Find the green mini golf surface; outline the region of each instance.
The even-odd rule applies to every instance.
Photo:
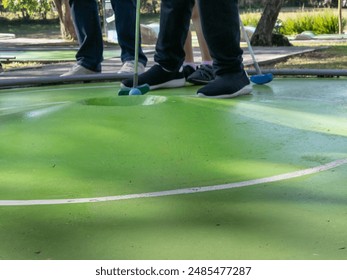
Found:
[[[72,49],[70,50],[37,50],[27,51],[29,50],[21,51],[0,51],[0,55],[7,56],[12,56],[16,57],[16,61],[75,61],[76,49]],[[120,57],[120,50],[116,49],[110,50],[111,49],[106,49],[103,54],[105,59],[108,59],[114,57]]]
[[[119,83],[87,84],[4,90],[0,92],[0,259],[347,259],[347,96],[346,79],[276,79],[267,86],[254,86],[253,94],[230,100],[213,100],[194,97],[196,87],[152,91],[144,96],[117,96]],[[203,193],[199,187],[212,187]],[[220,190],[212,190],[221,185],[226,187]],[[312,174],[305,174],[306,170],[315,170]],[[80,204],[78,199],[87,199]]]

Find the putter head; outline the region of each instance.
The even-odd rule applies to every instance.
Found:
[[[261,85],[264,84],[271,82],[273,80],[273,76],[272,73],[268,73],[266,74],[260,74],[251,76],[250,79],[253,83]]]
[[[136,87],[139,91],[140,89],[141,95],[147,94],[146,93],[150,90],[150,86],[148,84],[144,84]],[[124,87],[120,88],[120,89],[118,93],[119,96],[125,96],[129,95],[130,91],[134,88],[127,87]]]

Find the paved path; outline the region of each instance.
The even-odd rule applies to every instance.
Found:
[[[3,55],[10,51],[36,50],[43,49],[48,50],[77,49],[77,44],[72,43],[57,39],[55,40],[34,39],[20,38],[16,38],[14,39],[0,39],[0,54]],[[0,83],[2,79],[8,79],[25,78],[45,76],[57,76],[69,70],[75,62],[69,61],[67,62],[59,62],[43,64],[36,67],[30,67],[7,71],[0,76]],[[282,60],[288,57],[308,52],[314,51],[317,47],[255,47],[254,49],[255,55],[260,65],[271,62]],[[103,73],[116,73],[121,66],[121,62],[119,56],[106,60],[102,63]],[[153,65],[154,45],[146,46],[144,48],[148,55],[149,61],[147,66]],[[247,66],[253,64],[251,57],[246,46],[243,44],[244,52],[244,64]],[[201,61],[200,53],[198,49],[195,49],[194,53],[197,62]],[[114,44],[113,46],[106,46],[106,48],[115,48]]]

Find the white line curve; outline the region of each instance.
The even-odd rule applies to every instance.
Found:
[[[143,198],[147,198],[167,196],[184,194],[188,194],[222,190],[256,185],[260,184],[269,183],[291,179],[321,172],[329,170],[345,164],[347,164],[347,158],[337,160],[318,166],[310,168],[282,174],[268,177],[232,183],[200,187],[187,188],[153,192],[112,196],[89,198],[54,199],[34,200],[0,200],[0,206],[20,206],[43,205],[73,204],[80,203],[90,203],[99,202],[116,201]]]

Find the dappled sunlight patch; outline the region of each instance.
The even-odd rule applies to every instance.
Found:
[[[228,173],[238,180],[245,180],[245,178],[250,179],[256,178],[294,171],[303,166],[298,165],[296,166],[291,163],[279,162],[272,161],[266,158],[260,159],[229,159],[219,160],[214,162],[214,168],[225,174]]]
[[[247,117],[287,127],[321,133],[334,135],[347,136],[347,119],[343,117],[323,115],[318,112],[317,113],[300,111],[291,109],[277,108],[271,106],[251,103],[241,103],[239,106],[239,114],[247,115]]]

